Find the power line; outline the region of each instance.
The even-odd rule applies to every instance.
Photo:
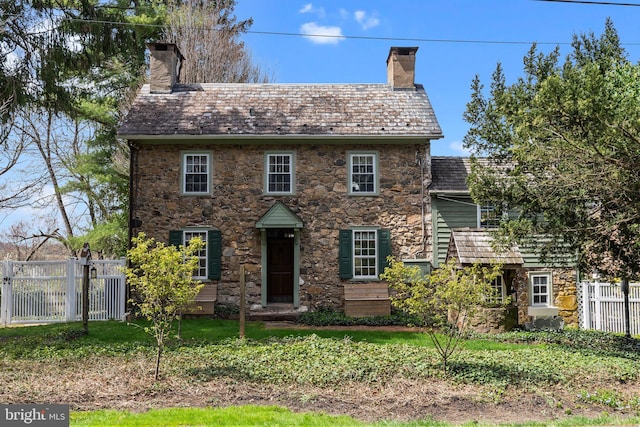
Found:
[[[570,45],[570,42],[511,41],[505,40],[484,40],[462,39],[409,38],[405,37],[386,37],[320,34],[310,34],[290,32],[261,31],[247,30],[245,34],[297,37],[305,37],[309,38],[313,37],[345,39],[357,40],[390,41],[433,43],[472,44],[507,45],[525,45],[529,46],[534,43],[538,45]],[[70,21],[93,24],[131,26],[162,28],[164,26],[160,24],[146,24],[122,22],[99,20],[72,18],[65,18]],[[533,0],[536,1],[586,3],[594,3],[584,0]],[[640,42],[620,43],[631,46],[640,45]],[[206,28],[206,30],[213,31],[220,31],[214,28]],[[53,27],[47,31],[54,31]],[[196,26],[192,29],[199,29]],[[640,4],[635,4],[635,6],[640,6]]]
[[[567,3],[584,4],[601,5],[624,6],[629,6],[634,7],[632,6],[640,7],[640,4],[636,3],[628,3],[620,2],[589,0],[534,0],[532,1],[549,2]]]
[[[312,34],[289,32],[263,31],[259,31],[247,30],[246,34],[297,37],[311,37],[332,38],[358,40],[398,41],[409,42],[436,43],[475,44],[512,45],[525,45],[529,46],[534,43],[538,45],[570,45],[570,42],[509,41],[505,40],[484,40],[462,39],[443,39],[421,38],[391,37],[360,36],[346,35]],[[154,27],[164,27],[163,25],[157,24],[143,24],[97,20],[71,18],[68,20],[86,23],[131,26]],[[640,45],[640,42],[622,43],[622,45]],[[208,28],[205,30],[214,31],[220,31],[214,28]]]
[[[514,44],[521,45],[523,44],[530,45],[534,42],[526,41],[509,41],[487,40],[453,39],[441,39],[419,38],[391,37],[360,36],[342,35],[312,34],[282,32],[264,31],[256,31],[248,30],[246,34],[269,35],[304,37],[317,37],[328,38],[349,39],[372,40],[397,41],[425,42],[440,43],[454,43],[477,44]],[[571,44],[569,43],[543,42],[536,42],[536,44],[550,44],[554,45],[563,44]]]

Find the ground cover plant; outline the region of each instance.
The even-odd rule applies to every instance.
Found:
[[[0,329],[0,399],[4,402],[67,402],[75,413],[98,409],[140,412],[155,409],[180,407],[215,408],[242,405],[278,405],[297,412],[315,411],[330,415],[348,415],[363,422],[427,420],[458,422],[477,420],[484,423],[548,421],[580,416],[594,418],[608,412],[607,424],[617,424],[622,419],[638,422],[640,386],[640,343],[636,340],[608,334],[568,330],[560,332],[518,332],[493,336],[475,335],[466,337],[445,374],[440,367],[440,360],[429,339],[417,330],[401,331],[367,327],[353,330],[295,328],[270,329],[261,323],[248,323],[244,341],[238,338],[238,321],[189,318],[184,321],[182,339],[168,342],[164,355],[166,364],[159,381],[153,381],[155,344],[140,328],[117,322],[94,322],[88,335],[81,334],[81,324],[54,325]]]

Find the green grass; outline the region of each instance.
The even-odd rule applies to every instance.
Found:
[[[148,427],[211,426],[224,427],[253,426],[278,426],[315,427],[324,426],[347,427],[443,427],[451,424],[428,419],[408,422],[388,422],[366,423],[347,416],[333,416],[318,412],[296,413],[280,407],[247,405],[222,408],[172,408],[152,410],[142,413],[133,413],[126,411],[103,410],[86,412],[72,412],[70,425],[75,427],[90,426]],[[640,421],[640,416],[623,420],[606,414],[596,418],[575,417],[554,421],[553,425],[558,427],[587,426],[637,425]],[[540,427],[549,426],[548,422],[504,424],[499,426],[516,426]],[[469,422],[462,426],[496,426],[496,424]]]
[[[32,340],[58,342],[66,347],[72,344],[84,346],[154,346],[153,339],[142,329],[148,324],[142,320],[128,323],[114,321],[90,322],[88,335],[82,336],[82,323],[57,323],[37,326],[0,328],[0,339],[26,341]],[[342,339],[347,336],[353,341],[362,341],[377,344],[404,344],[430,348],[434,346],[426,333],[406,331],[395,332],[368,330],[293,329],[265,329],[263,322],[247,322],[245,333],[246,338],[258,341],[276,337],[301,336],[317,335],[322,338]],[[181,337],[183,343],[216,344],[226,340],[239,337],[238,322],[233,320],[209,319],[187,319],[182,322],[182,332]],[[516,342],[502,341],[475,337],[462,342],[463,347],[472,350],[516,350],[522,348],[523,341]],[[528,344],[534,343],[529,339]]]
[[[71,426],[119,426],[133,427],[210,426],[224,427],[253,426],[364,426],[365,424],[346,416],[331,416],[320,413],[295,413],[283,408],[272,406],[236,406],[223,408],[173,408],[153,410],[143,413],[135,413],[109,410],[105,411],[75,412],[71,414]]]

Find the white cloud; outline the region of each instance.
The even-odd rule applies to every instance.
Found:
[[[299,31],[314,44],[337,44],[344,39],[341,27],[335,26],[323,26],[313,22],[307,22],[309,23],[302,24]]]
[[[380,20],[372,16],[367,15],[366,11],[360,10],[354,11],[354,17],[356,21],[360,24],[363,30],[365,30],[376,27],[380,24]]]
[[[303,13],[302,14],[306,13],[310,13],[313,9],[313,5],[310,3],[308,3],[299,10],[299,13]]]
[[[299,13],[304,14],[309,13],[316,14],[318,17],[323,18],[325,17],[325,11],[323,7],[318,8],[314,7],[312,3],[308,3],[299,10]]]
[[[471,154],[471,153],[468,149],[464,148],[463,143],[459,141],[455,141],[451,143],[450,142],[449,146],[452,150],[462,155],[466,155],[467,156]]]

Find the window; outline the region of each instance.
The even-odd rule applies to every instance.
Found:
[[[377,161],[377,153],[348,153],[348,166],[349,170],[348,177],[349,194],[356,195],[370,195],[377,194],[378,190]]]
[[[353,232],[354,266],[353,278],[376,278],[377,276],[376,250],[377,234],[375,230],[362,230]]]
[[[500,304],[504,302],[505,293],[504,284],[504,280],[502,276],[498,276],[491,282],[492,293],[488,299],[490,303]]]
[[[201,195],[210,193],[211,170],[211,155],[208,153],[183,153],[182,162],[182,193],[192,195]]]
[[[199,266],[198,270],[194,274],[195,278],[208,278],[207,269],[207,231],[185,231],[183,241],[184,241],[184,245],[188,245],[190,240],[199,237],[204,243],[205,241],[205,245],[197,254],[199,261]]]
[[[373,228],[356,228],[358,229],[340,230],[339,241],[339,259],[340,277],[348,279],[365,280],[377,279],[387,265],[387,257],[391,254],[390,235],[390,231]]]
[[[501,220],[501,215],[500,210],[494,203],[490,202],[486,202],[483,204],[478,206],[478,228],[498,228],[500,224]]]
[[[544,273],[542,274],[530,274],[531,298],[531,306],[550,306],[551,281],[551,277],[549,273]]]
[[[292,194],[294,185],[294,157],[292,153],[267,153],[266,156],[265,166],[266,176],[266,193],[273,194]]]
[[[205,243],[205,247],[198,252],[199,262],[199,270],[194,274],[194,278],[202,280],[221,280],[221,265],[222,243],[221,233],[219,230],[201,229],[192,228],[194,229],[176,230],[169,231],[169,244],[173,246],[186,245],[192,239],[199,236]]]

